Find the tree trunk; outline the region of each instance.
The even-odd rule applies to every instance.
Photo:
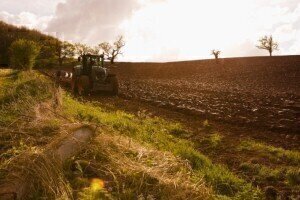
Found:
[[[269,51],[270,56],[272,57],[272,51]]]
[[[60,57],[59,62],[59,66],[62,66],[63,62],[63,61]]]
[[[114,61],[115,57],[113,57],[110,59],[110,63],[113,64],[114,64]]]

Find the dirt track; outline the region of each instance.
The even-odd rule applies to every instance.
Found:
[[[120,78],[120,89],[122,97],[136,99],[151,103],[164,107],[190,114],[199,115],[206,118],[228,122],[228,123],[242,125],[271,130],[295,132],[296,133],[300,131],[300,91],[299,87],[300,83],[300,56],[291,56],[287,57],[271,57],[228,59],[222,59],[217,63],[213,60],[170,63],[119,63],[118,73]]]

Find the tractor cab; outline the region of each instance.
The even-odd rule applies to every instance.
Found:
[[[85,84],[88,91],[107,91],[111,92],[116,95],[118,92],[118,82],[116,76],[116,74],[110,72],[109,68],[104,67],[104,55],[95,55],[87,54],[78,58],[78,61],[82,63],[81,64],[73,67],[73,84],[72,88],[75,90],[78,90],[78,87],[81,87],[81,80],[84,79],[88,80],[88,84]]]
[[[83,75],[91,75],[93,67],[99,67],[104,68],[104,55],[95,55],[87,54],[78,58],[79,63],[80,62],[82,61],[82,71]]]

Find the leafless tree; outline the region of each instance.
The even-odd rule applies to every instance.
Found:
[[[277,42],[275,42],[272,36],[272,35],[270,36],[265,36],[260,39],[259,40],[259,45],[256,46],[257,48],[267,50],[269,53],[271,57],[272,55],[272,54],[275,50],[279,50],[278,47],[279,46]]]
[[[74,46],[75,48],[75,52],[77,56],[83,56],[85,54],[91,53],[91,48],[88,46],[84,44],[78,43],[77,42]]]
[[[211,55],[215,55],[214,56],[216,60],[218,59],[220,54],[221,54],[221,51],[219,50],[215,50],[215,49],[211,51]]]
[[[110,59],[111,64],[113,64],[118,55],[123,54],[121,51],[121,50],[125,45],[125,44],[123,36],[119,36],[115,42],[114,41],[113,45],[107,42],[102,42],[104,43],[99,44],[100,49],[103,50],[104,55],[109,61]]]
[[[95,46],[91,48],[90,47],[90,52],[94,55],[99,55],[101,48],[99,46]]]

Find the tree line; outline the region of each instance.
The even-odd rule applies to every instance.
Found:
[[[43,34],[36,30],[31,30],[24,27],[18,27],[4,23],[5,22],[0,21],[0,65],[5,65],[12,64],[17,65],[22,59],[25,60],[24,56],[29,54],[30,52],[35,54],[27,57],[27,63],[31,68],[34,63],[30,65],[30,60],[34,59],[36,61],[35,65],[41,67],[48,67],[58,65],[62,66],[67,60],[74,61],[75,56],[79,57],[85,54],[103,54],[108,61],[113,64],[118,56],[122,54],[122,49],[125,45],[123,36],[118,36],[114,43],[104,42],[92,47],[85,44],[77,43],[73,44],[69,42],[60,40],[54,37]],[[271,57],[274,51],[278,50],[278,43],[270,36],[265,36],[259,39],[259,44],[255,47],[268,51]],[[216,61],[220,57],[221,51],[215,49],[210,52],[215,57]],[[19,59],[15,58],[19,55]]]
[[[31,30],[24,27],[18,27],[4,23],[5,22],[0,21],[0,65],[7,65],[11,64],[16,66],[23,60],[27,65],[35,65],[41,67],[48,67],[56,65],[60,65],[61,66],[68,60],[74,61],[76,56],[78,57],[87,54],[104,54],[105,58],[111,63],[114,63],[118,55],[122,54],[122,49],[125,45],[123,36],[118,36],[115,42],[111,43],[107,42],[103,42],[98,45],[91,47],[85,44],[77,43],[73,44],[69,42],[60,40],[54,37],[43,34],[40,32],[35,30]],[[36,63],[30,64],[30,61],[34,58]],[[18,67],[23,68],[23,65]],[[25,60],[25,56],[28,55]]]
[[[80,57],[86,54],[90,54],[97,55],[103,54],[108,62],[109,60],[112,65],[114,63],[118,55],[123,54],[121,50],[125,45],[124,39],[123,36],[118,36],[115,42],[112,43],[106,42],[101,43],[93,47],[91,47],[85,44],[77,43],[73,44],[65,41],[63,42],[59,42],[55,44],[56,49],[55,49],[51,51],[56,52],[56,56],[58,59],[59,65],[61,66],[65,60],[69,58]]]

